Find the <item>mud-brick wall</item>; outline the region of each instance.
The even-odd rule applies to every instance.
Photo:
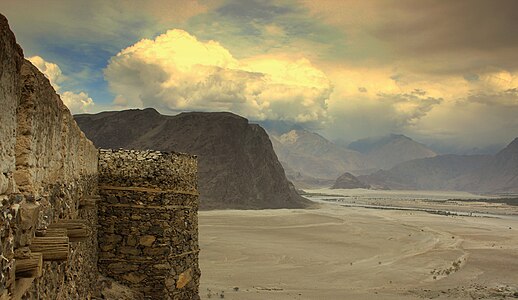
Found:
[[[97,198],[97,150],[81,131],[45,76],[26,60],[12,33],[4,16],[0,15],[0,205],[0,299],[87,299],[92,296],[97,278],[96,220],[97,214],[95,202],[89,200]],[[51,260],[45,256],[41,265],[22,275],[17,272],[22,261],[50,250],[46,248],[34,251],[34,241],[50,235],[49,227],[70,219],[84,219],[85,236],[80,241],[69,239],[68,250],[61,258]],[[68,239],[67,233],[62,232],[57,236]]]
[[[99,150],[99,191],[101,198],[99,205],[99,270],[105,275],[142,293],[146,299],[197,299],[200,274],[198,263],[198,232],[197,213],[198,209],[197,176],[197,162],[195,156],[176,153],[165,153],[154,151],[117,150]]]

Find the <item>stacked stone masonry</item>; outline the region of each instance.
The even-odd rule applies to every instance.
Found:
[[[47,78],[30,63],[23,58],[23,52],[17,44],[5,18],[0,14],[0,208],[0,299],[86,299],[92,295],[92,287],[97,279],[96,223],[97,215],[95,205],[80,205],[87,200],[97,196],[97,150],[79,129],[68,110],[51,86]],[[81,238],[71,239],[65,229],[57,230],[64,220],[76,220],[81,228]]]
[[[113,151],[101,151],[102,160],[98,159],[99,152],[80,130],[69,111],[51,86],[49,80],[28,61],[24,59],[23,51],[18,45],[5,17],[0,15],[0,299],[98,299],[102,296],[98,287],[99,268],[107,275],[144,293],[146,299],[196,299],[199,281],[197,219],[198,200],[196,175],[197,169],[195,157],[182,154],[165,154],[157,152]],[[101,169],[101,191],[103,202],[99,196],[98,168]]]
[[[197,299],[200,273],[198,266],[198,231],[197,222],[198,200],[196,171],[197,165],[195,156],[176,153],[163,153],[155,151],[115,150],[99,150],[99,190],[101,198],[99,209],[99,268],[102,273],[142,293],[145,299]]]

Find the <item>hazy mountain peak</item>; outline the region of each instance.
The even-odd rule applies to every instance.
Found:
[[[373,150],[378,148],[381,146],[399,141],[416,142],[408,137],[404,135],[400,134],[388,134],[390,135],[372,137],[364,138],[350,143],[347,147],[350,149],[363,153],[368,153]]]

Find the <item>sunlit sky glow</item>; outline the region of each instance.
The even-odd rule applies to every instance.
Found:
[[[49,78],[64,101],[74,113],[143,107],[153,107],[165,114],[175,114],[181,111],[231,111],[253,120],[281,120],[300,123],[333,139],[349,140],[392,133],[403,133],[423,142],[458,149],[506,144],[518,135],[518,5],[518,1],[436,0],[353,1],[346,0],[270,1],[234,0],[191,1],[39,0],[1,0],[0,13],[5,14],[27,57]]]

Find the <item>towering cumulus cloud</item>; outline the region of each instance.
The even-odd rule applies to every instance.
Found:
[[[81,113],[88,112],[90,108],[94,107],[94,101],[90,98],[88,94],[84,92],[75,93],[70,91],[61,91],[61,83],[68,79],[63,75],[60,67],[56,64],[45,60],[39,56],[28,57],[27,59],[43,73],[49,80],[51,84],[55,91],[59,93],[62,101],[69,109],[73,113]]]
[[[202,41],[182,30],[175,29],[168,31],[152,40],[144,39],[121,51],[111,59],[105,71],[105,76],[112,90],[117,96],[113,104],[123,107],[156,107],[166,111],[200,110],[205,111],[231,111],[255,120],[273,119],[288,120],[299,122],[311,122],[323,120],[326,116],[327,101],[332,90],[330,82],[325,74],[313,66],[306,58],[289,59],[282,56],[265,56],[237,59],[219,43],[214,41]]]

